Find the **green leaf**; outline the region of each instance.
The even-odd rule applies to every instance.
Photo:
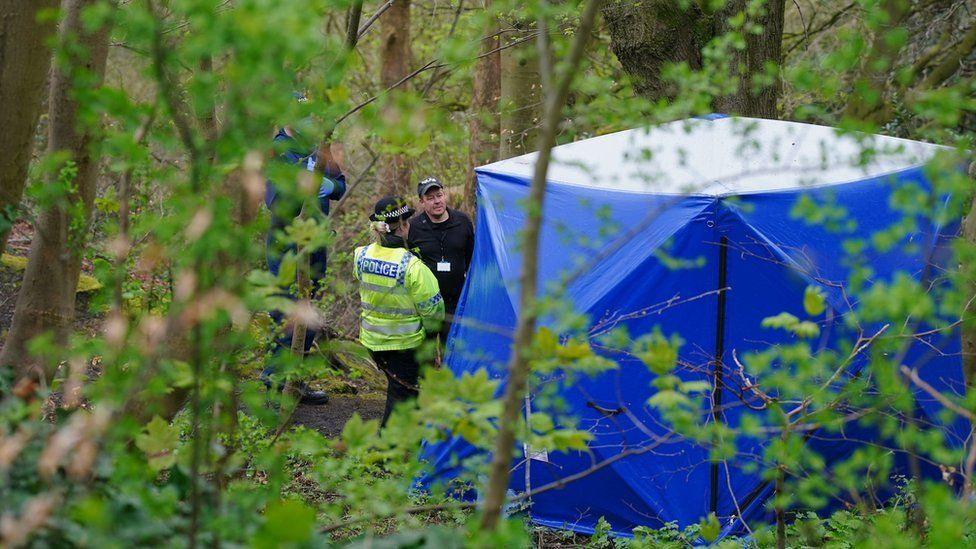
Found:
[[[538,329],[535,338],[536,347],[541,357],[549,357],[555,355],[559,347],[557,335],[548,328],[544,326]]]
[[[554,423],[552,419],[548,414],[542,413],[533,413],[530,417],[530,428],[536,432],[547,433],[554,429]]]
[[[638,339],[634,346],[634,353],[654,374],[664,375],[672,371],[676,364],[678,357],[678,351],[683,342],[681,338],[675,334],[669,339],[664,336],[657,327],[653,332]]]
[[[807,314],[811,316],[817,316],[823,313],[826,308],[825,298],[822,292],[818,287],[812,286],[808,286],[805,291],[803,304]]]
[[[803,321],[796,324],[791,330],[799,337],[804,338],[816,338],[820,333],[820,329],[817,324],[809,321]]]
[[[252,542],[252,547],[280,547],[285,544],[299,544],[307,542],[312,538],[315,521],[315,511],[300,501],[284,500],[270,504],[265,513],[265,520]]]
[[[588,357],[593,353],[589,345],[585,342],[570,342],[563,346],[557,348],[556,355],[561,359],[573,361]]]
[[[342,434],[342,438],[348,449],[360,448],[366,445],[369,440],[376,434],[378,427],[378,420],[372,420],[364,422],[358,413],[354,413],[344,426]]]
[[[678,391],[670,390],[664,390],[658,392],[647,400],[648,405],[659,410],[663,410],[676,408],[689,402],[688,397]]]
[[[145,432],[136,436],[136,446],[146,454],[149,465],[154,471],[160,471],[174,465],[176,461],[176,449],[179,442],[178,430],[157,415],[146,425]]]
[[[710,513],[706,520],[702,520],[700,523],[700,535],[705,541],[710,543],[715,541],[720,533],[721,528],[716,516],[715,513]]]
[[[286,287],[294,283],[295,283],[297,270],[297,258],[293,252],[288,252],[282,259],[280,265],[277,280],[279,285]]]
[[[588,442],[592,440],[592,434],[585,431],[571,430],[560,430],[552,433],[551,437],[553,444],[553,449],[560,451],[575,450],[582,451],[586,450],[588,446]]]
[[[711,384],[706,381],[687,381],[680,384],[681,391],[687,394],[707,392],[711,390]]]
[[[783,312],[775,316],[764,318],[761,323],[762,328],[770,328],[791,330],[799,321],[799,320],[796,316],[786,312]]]
[[[487,370],[481,369],[474,373],[464,373],[458,382],[458,393],[470,402],[477,403],[483,403],[491,400],[496,390],[498,382],[488,379]]]

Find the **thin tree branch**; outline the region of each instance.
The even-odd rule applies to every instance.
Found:
[[[134,167],[129,166],[119,180],[117,190],[119,205],[118,218],[120,246],[124,246],[124,250],[118,250],[115,259],[116,277],[113,302],[113,308],[117,314],[121,314],[124,275],[122,271],[131,246],[129,239],[130,197],[131,182],[134,172]],[[136,145],[141,145],[147,137],[157,112],[157,103],[154,103],[147,117],[134,132],[133,139]]]
[[[458,0],[458,5],[456,10],[448,33],[444,40],[448,40],[454,35],[459,18],[464,4],[464,0]],[[441,66],[437,66],[422,91],[421,96],[426,97],[435,82],[441,74]]]
[[[849,11],[857,6],[857,2],[852,2],[836,12],[823,24],[813,30],[805,30],[804,35],[795,42],[785,51],[785,56],[793,52],[793,51],[809,41],[809,39],[822,32],[832,27]]]
[[[552,77],[552,54],[549,40],[546,17],[547,17],[547,2],[544,0],[539,0],[539,14],[537,20],[537,51],[539,62],[539,70],[542,89],[542,96],[545,97],[547,93],[551,93]]]
[[[199,180],[199,163],[201,156],[201,152],[193,131],[189,116],[184,111],[171,78],[166,69],[167,54],[168,50],[164,44],[158,15],[152,0],[146,0],[145,4],[153,20],[157,22],[153,24],[152,55],[152,66],[161,95],[169,111],[181,140],[191,157],[191,181],[194,186],[194,190],[198,190]]]
[[[585,9],[557,88],[552,90],[546,102],[544,124],[539,140],[539,150],[531,186],[524,232],[519,313],[516,332],[512,346],[502,412],[490,469],[490,477],[486,489],[481,526],[486,530],[494,530],[499,520],[510,476],[510,464],[515,438],[515,431],[528,376],[528,361],[525,352],[534,333],[536,316],[536,293],[540,226],[549,164],[559,122],[573,79],[603,0],[589,0]]]
[[[379,94],[358,105],[346,113],[336,120],[333,126],[336,126],[350,116],[376,100],[383,95],[397,88],[418,75],[434,66],[437,60],[433,59],[421,67],[408,74]]]
[[[848,357],[839,365],[830,377],[819,387],[818,394],[826,389],[835,382],[860,353],[872,345],[874,341],[890,328],[890,324],[886,324],[873,335],[865,339],[863,338],[858,340]],[[798,406],[785,415],[790,418],[807,408],[812,401],[815,395],[810,395]]]
[[[364,36],[379,17],[392,6],[395,0],[388,0],[358,29],[357,38],[357,42]]]
[[[418,75],[428,70],[449,67],[449,63],[438,63],[438,59],[435,58],[416,70],[405,76],[399,81],[375,96],[371,97],[362,103],[357,105],[338,118],[333,125],[333,128],[349,117],[386,94],[414,78]],[[527,41],[535,39],[535,35],[531,34],[507,44],[486,52],[485,51],[472,59],[477,60],[492,54],[518,45]],[[331,131],[326,134],[331,134]]]
[[[976,421],[976,415],[955,403],[919,377],[916,369],[909,369],[906,365],[901,365],[899,369],[914,384],[936,400],[945,407],[950,410],[972,422]]]
[[[918,89],[932,89],[941,84],[957,72],[961,65],[961,61],[967,57],[976,49],[976,20],[974,20],[959,44],[951,50],[943,61],[936,66],[932,70],[919,85]]]
[[[343,206],[352,192],[359,184],[363,182],[368,174],[379,160],[379,155],[374,154],[371,152],[372,157],[370,163],[363,170],[353,183],[348,186],[345,193],[332,210],[332,215],[336,215],[341,211]]]
[[[347,25],[346,46],[347,50],[352,50],[358,42],[360,36],[359,29],[359,25],[362,13],[363,0],[355,0],[349,10],[349,17]]]

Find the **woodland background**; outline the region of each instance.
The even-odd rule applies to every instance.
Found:
[[[252,0],[4,1],[0,2],[0,224],[5,250],[0,313],[4,339],[0,360],[0,540],[7,545],[352,545],[408,546],[585,545],[681,546],[716,540],[716,516],[684,529],[671,525],[614,541],[600,530],[589,539],[527,526],[521,515],[504,513],[507,466],[476,464],[468,481],[486,490],[477,509],[441,494],[413,494],[418,442],[457,434],[506,459],[519,440],[554,449],[579,448],[586,436],[561,422],[528,427],[518,419],[522,384],[511,382],[503,396],[487,375],[455,378],[443,370],[427,375],[419,408],[399,416],[381,436],[376,433],[378,377],[355,341],[359,307],[348,254],[369,239],[366,215],[377,196],[392,192],[412,196],[417,180],[432,174],[448,184],[452,204],[474,213],[473,167],[590,136],[712,112],[795,120],[935,142],[968,151],[973,137],[976,6],[972,1],[913,0],[795,1],[772,0],[448,1]],[[859,401],[849,393],[861,380],[830,378],[830,363],[818,364],[792,391],[830,379],[829,397],[813,405],[825,430],[836,420],[823,412],[855,404],[904,430],[900,449],[947,464],[946,481],[930,485],[917,479],[867,479],[856,461],[813,489],[816,461],[788,442],[803,435],[784,427],[783,446],[769,450],[769,478],[777,482],[776,525],[756,525],[750,543],[762,546],[956,545],[973,542],[972,476],[976,442],[950,449],[934,430],[910,421],[911,376],[898,374],[899,339],[923,321],[962,334],[965,371],[976,372],[976,342],[972,314],[976,284],[971,180],[949,173],[905,215],[925,215],[934,195],[948,192],[961,226],[949,287],[876,286],[872,310],[903,329],[871,338],[873,399]],[[340,143],[350,187],[328,219],[300,219],[288,236],[303,249],[330,247],[330,273],[320,300],[291,308],[295,324],[324,323],[330,333],[310,360],[284,359],[288,378],[313,377],[338,397],[330,413],[298,407],[286,396],[272,406],[256,378],[273,328],[264,314],[287,281],[264,272],[264,178],[285,182],[297,194],[305,184],[295,171],[269,162],[274,127],[294,123],[310,141]],[[524,382],[548,360],[584,372],[607,367],[590,349],[571,354],[566,343],[548,345],[533,321],[549,303],[527,293],[515,337],[520,352],[503,369]],[[863,490],[866,482],[900,483],[899,497],[887,502],[867,501],[827,518],[815,515],[825,493]],[[706,441],[738,434],[709,431],[699,420],[708,410],[689,391],[666,412],[676,433]],[[952,412],[976,425],[976,394],[945,396]],[[537,251],[538,216],[530,215],[522,247],[528,258]],[[845,214],[819,204],[806,213],[813,222],[836,221]],[[653,338],[652,369],[679,344]],[[309,102],[294,102],[295,90],[308,92]],[[300,273],[304,255],[291,258]]]

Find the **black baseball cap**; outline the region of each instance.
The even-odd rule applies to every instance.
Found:
[[[374,205],[374,214],[369,217],[373,221],[394,222],[410,218],[415,212],[402,197],[390,195],[382,198]]]
[[[424,196],[430,189],[435,188],[443,188],[443,186],[437,178],[433,177],[428,177],[420,181],[417,189],[418,193],[418,197]]]

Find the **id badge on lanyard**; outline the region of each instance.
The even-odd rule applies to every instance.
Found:
[[[444,258],[444,243],[446,236],[446,231],[442,230],[439,238],[439,242],[442,255],[442,259],[436,264],[436,268],[438,272],[451,272],[451,263]]]

